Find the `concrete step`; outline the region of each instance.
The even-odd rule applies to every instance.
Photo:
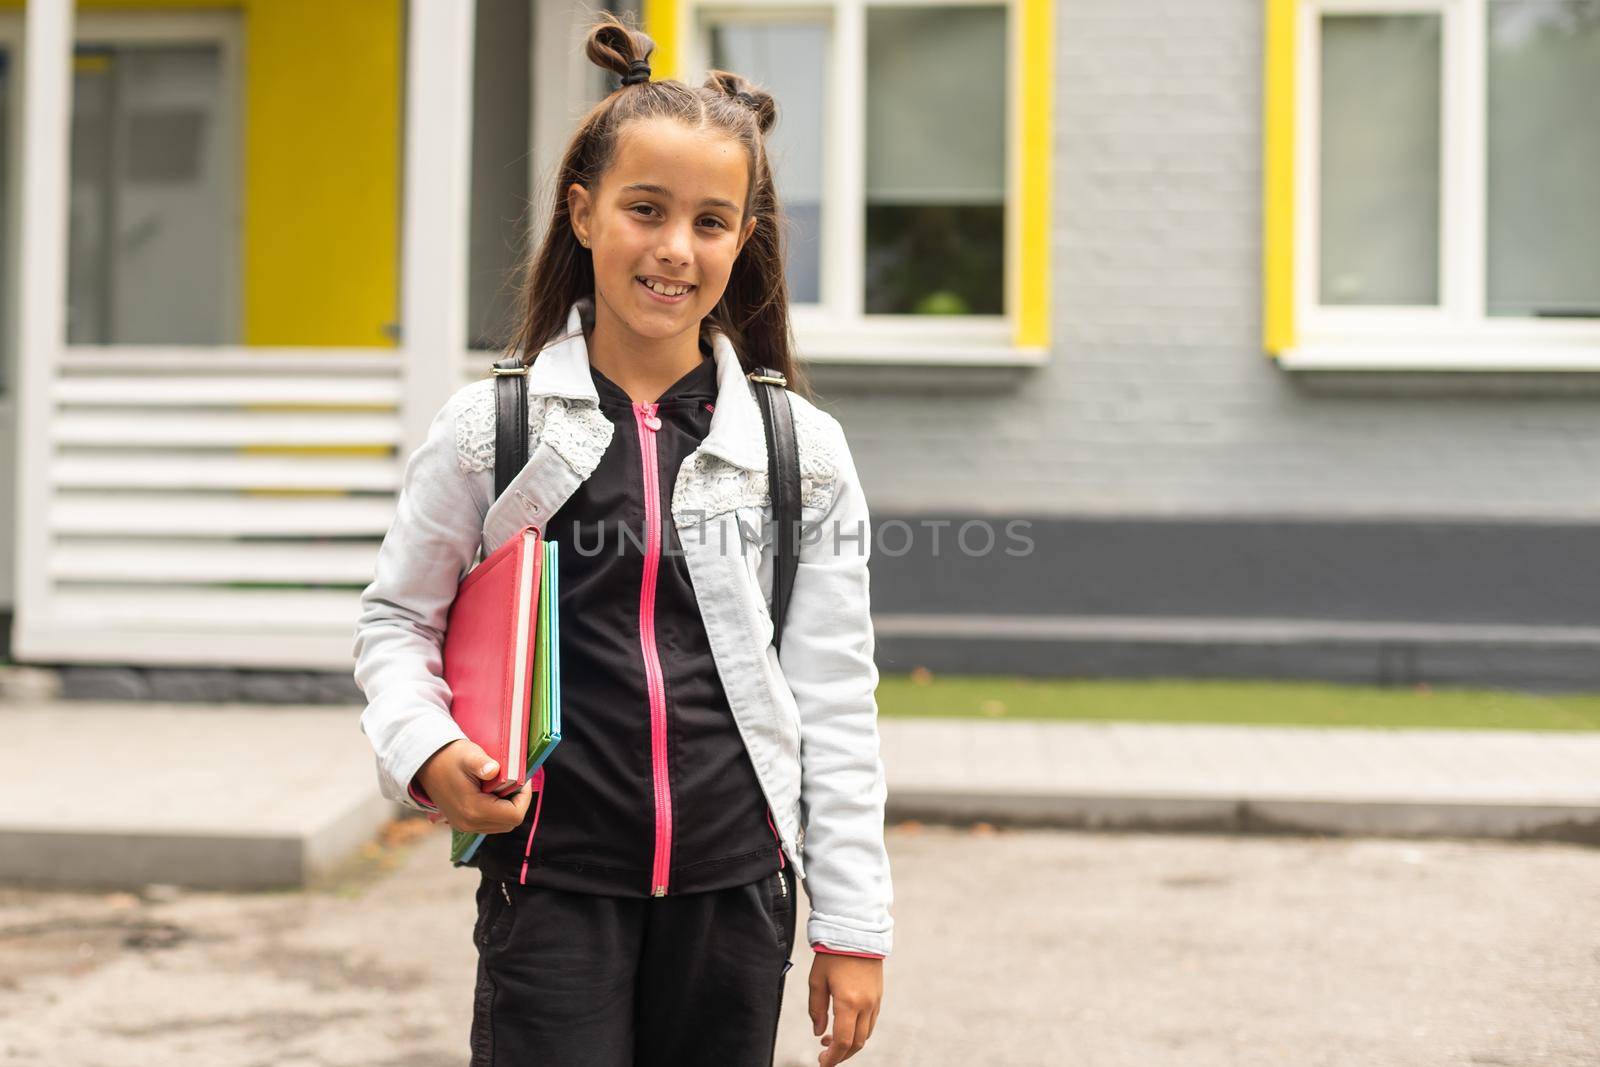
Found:
[[[125,702],[31,701],[12,699],[0,705],[5,751],[0,779],[0,879],[7,883],[83,887],[135,887],[156,882],[200,888],[254,889],[305,885],[350,856],[398,811],[377,790],[371,747],[360,730],[358,707],[221,705]]]
[[[1534,838],[1600,844],[1600,732],[1457,730],[897,718],[880,720],[891,817],[977,820],[1093,829],[1255,831],[1348,835]]]

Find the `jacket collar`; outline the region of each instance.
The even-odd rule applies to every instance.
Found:
[[[761,414],[750,383],[732,343],[720,329],[708,327],[717,374],[717,397],[709,430],[699,449],[745,469],[760,471],[767,470],[767,450]],[[580,301],[570,309],[565,332],[539,352],[529,368],[528,391],[530,396],[558,396],[598,406],[599,399],[591,376]]]

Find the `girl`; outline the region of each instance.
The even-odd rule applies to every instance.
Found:
[[[823,1066],[849,1059],[874,1031],[892,930],[869,598],[867,509],[841,426],[800,392],[789,393],[801,456],[804,538],[779,648],[773,648],[771,526],[765,431],[748,372],[764,364],[797,381],[789,334],[779,211],[763,138],[777,117],[772,97],[734,74],[713,70],[702,87],[649,79],[650,38],[605,13],[589,32],[587,55],[622,81],[581,123],[561,162],[550,226],[528,269],[517,349],[527,367],[530,459],[500,495],[494,495],[494,379],[486,377],[451,396],[405,467],[403,487],[356,625],[355,676],[369,702],[362,716],[385,796],[487,837],[478,851],[477,984],[471,1038],[473,1064],[770,1064],[795,930],[797,876],[811,901],[809,1008]],[[454,725],[440,658],[443,625],[458,582],[475,560],[530,523],[561,544],[563,739],[534,780],[509,798],[482,791],[497,766]]]

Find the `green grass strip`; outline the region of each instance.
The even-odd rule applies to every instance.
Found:
[[[878,691],[879,709],[884,716],[949,717],[1074,721],[1139,721],[1143,722],[1545,730],[1600,730],[1600,693],[1541,695],[1484,689],[1368,687],[1313,683],[1218,680],[1160,680],[1138,681],[884,674]]]

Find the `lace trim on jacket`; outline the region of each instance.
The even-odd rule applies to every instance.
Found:
[[[676,481],[673,499],[673,515],[679,523],[700,521],[728,511],[747,506],[771,507],[768,472],[737,467],[713,455],[697,452],[685,461]],[[833,418],[806,403],[794,403],[793,408],[801,472],[802,507],[827,509],[832,503],[838,460],[838,443],[842,434]]]
[[[474,473],[493,469],[495,456],[496,410],[494,379],[483,379],[468,386],[461,392],[460,405],[455,416],[455,436],[458,464],[463,473]],[[544,407],[534,399],[529,404],[528,425],[530,451],[539,441],[545,417]]]

